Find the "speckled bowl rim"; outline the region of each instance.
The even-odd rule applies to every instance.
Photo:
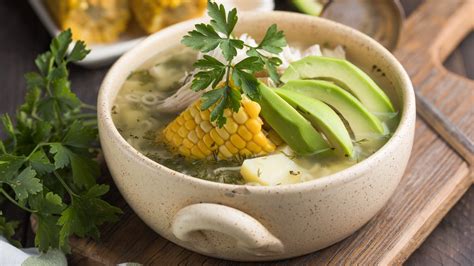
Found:
[[[126,67],[128,61],[132,61],[142,48],[158,42],[168,34],[172,34],[176,30],[181,30],[186,27],[203,21],[203,19],[196,19],[180,23],[160,31],[150,36],[124,55],[111,67],[102,83],[98,98],[98,119],[103,121],[105,128],[108,132],[108,136],[113,136],[118,145],[121,145],[130,156],[134,156],[147,166],[155,169],[157,173],[162,172],[167,172],[177,178],[187,181],[192,184],[211,189],[230,190],[246,188],[250,192],[259,194],[278,193],[296,193],[332,186],[339,186],[363,176],[365,172],[370,171],[373,165],[396,151],[401,137],[408,137],[411,129],[410,123],[415,123],[414,119],[416,111],[414,91],[409,76],[395,57],[385,48],[374,40],[363,33],[341,24],[321,18],[283,11],[275,11],[264,13],[247,12],[240,14],[240,17],[256,15],[264,17],[280,16],[290,20],[298,20],[302,23],[314,23],[324,27],[333,27],[339,31],[360,39],[378,53],[383,54],[398,76],[401,88],[401,117],[397,128],[386,144],[373,154],[361,162],[333,174],[316,179],[300,183],[275,186],[261,186],[226,184],[196,178],[170,169],[150,159],[131,146],[120,134],[114,124],[111,115],[112,101],[109,105],[108,98],[114,89],[110,84],[119,68]]]

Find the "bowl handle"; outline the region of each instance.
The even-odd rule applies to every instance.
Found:
[[[223,205],[208,203],[201,203],[188,206],[180,210],[175,216],[171,226],[174,236],[178,239],[182,241],[191,243],[194,248],[205,253],[219,253],[218,247],[213,246],[202,231],[214,231],[228,235],[234,238],[237,242],[237,248],[246,253],[257,256],[269,256],[283,253],[284,250],[282,242],[274,236],[257,220],[242,211]]]

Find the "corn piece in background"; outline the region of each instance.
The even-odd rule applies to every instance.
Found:
[[[203,15],[207,5],[207,0],[131,0],[131,8],[136,20],[142,29],[149,33],[153,33],[165,27],[185,20]]]
[[[103,43],[112,42],[118,39],[120,34],[126,30],[131,15],[130,12],[128,0],[47,0],[46,3],[48,8],[61,30],[71,28],[74,38],[83,40],[89,43]]]

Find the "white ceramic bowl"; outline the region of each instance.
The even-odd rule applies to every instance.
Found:
[[[341,44],[346,48],[348,59],[368,72],[386,91],[401,113],[399,126],[389,141],[373,155],[358,164],[332,175],[304,183],[267,187],[220,184],[191,177],[169,169],[151,160],[136,150],[123,139],[113,124],[111,110],[115,97],[129,73],[138,67],[155,54],[179,44],[181,38],[198,20],[185,22],[161,31],[151,36],[118,60],[108,73],[101,87],[98,103],[100,137],[105,157],[116,184],[126,200],[143,221],[162,236],[184,247],[206,255],[234,260],[251,261],[283,259],[308,253],[324,248],[345,238],[367,223],[384,205],[393,193],[407,165],[413,143],[415,120],[415,101],[412,85],[407,74],[399,62],[383,47],[365,35],[340,24],[318,18],[286,12],[242,13],[237,28],[238,33],[246,32],[260,39],[269,25],[275,22],[285,32],[289,42],[310,45],[315,43],[334,45]]]

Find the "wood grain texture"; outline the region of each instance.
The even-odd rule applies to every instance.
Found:
[[[459,43],[474,28],[474,0],[462,0],[440,1],[430,0],[421,6],[416,13],[412,15],[406,25],[406,31],[395,54],[399,58],[410,75],[418,93],[434,106],[453,123],[456,129],[451,131],[459,130],[467,141],[467,145],[472,146],[472,139],[474,139],[474,126],[472,122],[472,105],[474,101],[474,81],[450,72],[443,66],[443,62]],[[456,142],[448,133],[449,129],[442,129],[439,122],[433,119],[435,117],[420,105],[420,113],[430,125],[437,129],[444,138],[450,141]],[[472,151],[461,151],[468,160],[472,161]],[[462,144],[454,143],[455,147]]]
[[[462,162],[422,121],[418,121],[416,151],[413,155],[411,164],[419,162],[427,164],[428,168],[432,166],[431,159],[439,165],[430,171],[425,172],[421,168],[410,170],[403,180],[404,187],[399,189],[387,208],[376,217],[384,217],[381,221],[373,220],[356,235],[346,240],[344,245],[331,247],[319,253],[276,263],[281,265],[292,264],[314,265],[317,261],[322,264],[338,262],[334,254],[349,254],[343,251],[343,247],[354,247],[351,255],[367,257],[372,245],[371,241],[360,241],[359,237],[370,234],[370,230],[377,228],[387,230],[394,219],[398,227],[390,231],[391,235],[407,227],[415,220],[397,218],[398,214],[392,208],[392,202],[401,201],[400,206],[419,206],[422,197],[413,192],[408,195],[408,190],[417,189],[427,183],[435,183],[444,175],[444,181],[457,172],[445,168],[461,166]],[[102,233],[104,238],[98,245],[101,249],[95,249],[92,242],[84,242],[89,248],[82,249],[89,257],[79,255],[77,251],[70,259],[72,265],[97,265],[97,260],[105,262],[116,261],[143,261],[149,264],[169,265],[178,263],[185,264],[231,265],[235,264],[198,255],[177,247],[159,237],[135,217],[116,191],[108,194],[109,199],[120,204],[126,211],[119,225],[103,227]],[[34,69],[33,59],[37,54],[47,49],[50,38],[25,1],[0,1],[0,63],[0,113],[8,112],[13,113],[17,105],[23,101],[24,87],[23,74]],[[408,260],[407,265],[474,265],[474,207],[474,191],[472,187],[459,203],[455,206],[422,246]],[[84,101],[93,104],[96,100],[97,89],[107,69],[89,70],[74,66],[70,71],[74,89]],[[470,37],[460,49],[456,61],[457,67],[451,68],[472,78],[474,74],[474,37]],[[27,223],[24,223],[20,236],[26,246],[31,246],[33,237]],[[420,0],[401,0],[408,15]],[[121,227],[133,232],[132,236],[120,235]],[[9,217],[13,217],[14,209],[2,206],[2,210],[7,210]],[[120,240],[127,245],[121,248],[117,248],[115,240]],[[439,188],[438,183],[426,188],[431,190]],[[418,144],[418,140],[426,136],[429,138]],[[428,180],[434,174],[439,177]],[[400,215],[409,216],[408,212]],[[109,256],[116,256],[113,261]],[[423,18],[416,22],[421,24]],[[425,202],[425,208],[430,204]],[[437,20],[443,20],[442,16]],[[430,202],[436,202],[433,198]]]

